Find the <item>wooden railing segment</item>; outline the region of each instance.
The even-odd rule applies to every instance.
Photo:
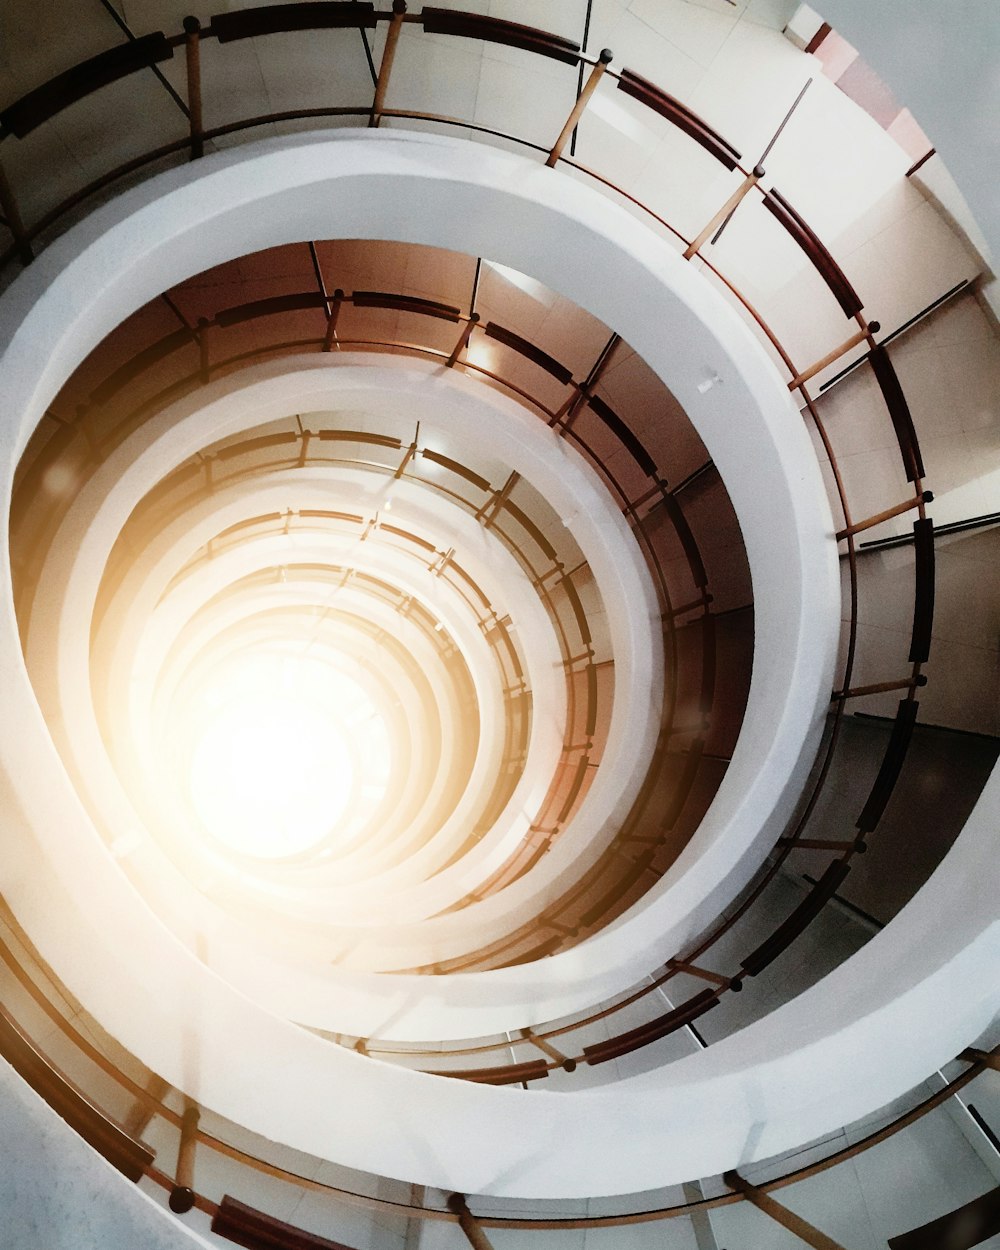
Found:
[[[225,1238],[248,1250],[357,1250],[341,1242],[332,1240],[290,1225],[226,1195],[220,1203],[211,1223],[211,1233]]]
[[[27,1084],[90,1145],[131,1181],[138,1182],[152,1164],[155,1155],[148,1147],[128,1136],[123,1128],[106,1114],[48,1061],[4,1008],[0,1006],[0,1054]]]
[[[905,395],[887,350],[884,346],[875,346],[869,354],[868,359],[877,382],[882,392],[895,432],[909,482],[916,482],[924,477],[924,469],[917,436]]]
[[[776,189],[772,188],[763,198],[764,205],[803,251],[834,295],[847,317],[857,317],[864,305],[833,256],[808,224]]]
[[[222,43],[280,33],[325,29],[351,28],[374,29],[377,21],[374,4],[367,0],[311,0],[307,3],[283,3],[230,11],[213,15],[209,26],[204,33],[213,35]]]
[[[933,627],[935,594],[935,555],[934,524],[930,518],[922,517],[913,523],[915,572],[914,610],[909,661],[914,664],[921,664],[928,661]]]
[[[129,76],[133,73],[172,58],[174,54],[173,42],[159,31],[113,47],[72,67],[24,95],[0,112],[0,139],[7,135],[23,138],[68,107],[103,87]]]
[[[586,1063],[593,1066],[624,1055],[667,1036],[685,1026],[719,1005],[718,990],[705,989],[677,1007],[653,1020],[615,1037],[583,1048],[583,1058]]]
[[[573,380],[573,372],[533,343],[512,331],[489,320],[483,329],[486,336],[504,344],[544,370],[563,384],[567,384]]]
[[[460,1079],[482,1084],[498,1085],[515,1084],[547,1077],[550,1065],[544,1060],[533,1060],[488,1068],[476,1068],[461,1070],[440,1069],[430,1071],[430,1075]]]
[[[779,927],[749,955],[741,961],[742,966],[748,976],[756,976],[788,948],[819,914],[847,876],[850,866],[846,861],[838,859],[831,863],[807,895]]]
[[[689,136],[729,170],[736,169],[742,157],[738,151],[688,107],[658,86],[632,70],[622,69],[619,75],[618,88],[647,107],[661,115]]]
[[[538,54],[576,66],[580,58],[580,45],[574,41],[531,26],[475,13],[424,5],[419,18],[425,32],[471,38],[513,47]]]
[[[971,1250],[992,1238],[1000,1235],[1000,1186],[952,1211],[919,1227],[888,1239],[889,1250]]]
[[[905,760],[916,722],[919,705],[914,699],[904,699],[899,702],[897,713],[879,770],[863,809],[856,823],[860,832],[867,833],[874,831],[881,819],[898,780]]]

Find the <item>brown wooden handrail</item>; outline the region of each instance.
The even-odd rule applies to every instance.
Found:
[[[764,205],[804,252],[836,298],[846,316],[855,317],[863,307],[862,301],[829,251],[809,225],[778,191],[773,188],[762,197]]]
[[[909,661],[914,664],[923,664],[929,657],[934,615],[935,589],[935,555],[934,524],[930,518],[922,517],[913,523],[915,572],[914,608]]]
[[[897,782],[902,769],[916,722],[919,705],[915,699],[904,699],[899,702],[897,713],[880,767],[868,798],[856,823],[860,833],[871,833],[880,821]]]
[[[889,1250],[970,1250],[1000,1233],[1000,1186],[958,1208],[919,1227],[888,1239]]]
[[[587,404],[595,414],[615,435],[628,450],[634,460],[648,476],[659,481],[657,465],[639,438],[622,418],[617,415],[608,403],[596,395],[590,395],[587,400]]]
[[[524,1062],[487,1068],[474,1068],[462,1070],[452,1069],[429,1070],[430,1075],[466,1080],[475,1083],[495,1085],[513,1084],[547,1077],[550,1065],[544,1060],[532,1060]]]
[[[375,5],[368,0],[311,0],[307,3],[283,3],[220,13],[213,16],[209,26],[203,31],[203,35],[213,35],[221,43],[279,33],[324,29],[351,28],[374,29],[376,25]]]
[[[620,1057],[652,1042],[660,1040],[683,1027],[719,1005],[718,990],[706,989],[672,1010],[649,1022],[608,1040],[583,1048],[583,1058],[586,1063],[594,1065]]]
[[[887,349],[881,345],[872,348],[868,359],[877,382],[882,392],[894,429],[908,480],[914,482],[923,478],[924,470],[917,435],[906,399]]]
[[[213,1234],[223,1237],[248,1250],[355,1250],[344,1243],[328,1239],[293,1226],[226,1195],[222,1200],[212,1220],[211,1229]]]
[[[377,307],[422,314],[456,323],[461,320],[460,310],[456,307],[434,300],[391,292],[356,290],[349,298],[356,307]]]
[[[309,8],[315,8],[315,6],[314,5],[310,5]]]
[[[517,48],[542,55],[574,66],[580,61],[580,46],[576,42],[540,29],[506,20],[475,13],[429,6],[424,6],[419,17],[425,31],[429,33],[452,35],[483,40]]]
[[[131,1181],[138,1182],[153,1163],[154,1154],[147,1146],[129,1137],[123,1128],[103,1112],[83,1092],[48,1061],[4,1008],[0,1006],[0,1053],[27,1084],[87,1142]]]
[[[104,86],[173,57],[173,46],[161,30],[111,48],[72,67],[24,95],[0,112],[0,140],[7,134],[22,138],[66,108]]]
[[[792,943],[819,914],[822,909],[837,890],[849,872],[850,865],[842,858],[830,864],[810,892],[768,939],[763,942],[740,963],[748,976],[756,976],[789,947]]]
[[[518,334],[491,321],[484,326],[485,334],[515,351],[550,374],[562,383],[567,384],[573,380],[573,372],[563,365],[546,352]]]
[[[741,156],[739,152],[695,113],[660,87],[630,69],[623,69],[619,75],[618,88],[647,107],[664,117],[696,142],[729,170],[735,169],[740,162]]]

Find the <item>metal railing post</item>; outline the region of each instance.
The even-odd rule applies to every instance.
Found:
[[[190,157],[192,161],[203,156],[204,150],[201,71],[200,60],[200,40],[201,22],[196,16],[186,16],[184,20],[187,83],[190,135]]]

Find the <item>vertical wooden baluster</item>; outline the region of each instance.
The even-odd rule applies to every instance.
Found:
[[[714,231],[730,218],[745,197],[764,175],[764,169],[758,165],[714,215],[685,250],[683,254],[685,260],[690,260]]]
[[[379,126],[390,76],[406,9],[405,0],[393,0],[392,10],[393,15],[391,19],[379,70],[372,111],[369,121],[369,128],[375,128]]]
[[[554,167],[561,156],[590,100],[613,57],[613,53],[608,49],[603,49],[562,130],[546,161],[547,167]]]
[[[459,1225],[461,1229],[473,1250],[495,1250],[470,1211],[463,1195],[454,1192],[448,1199],[448,1206],[458,1217]]]
[[[194,1162],[200,1111],[196,1104],[186,1099],[182,1120],[174,1185],[169,1196],[169,1208],[176,1213],[181,1214],[191,1210],[195,1202],[194,1177]]]
[[[462,353],[467,347],[472,333],[480,319],[479,314],[473,312],[463,329],[457,342],[446,364],[449,368],[454,367]]]
[[[341,288],[336,288],[328,312],[328,318],[323,350],[327,352],[332,351],[335,344],[340,350],[336,340],[336,327],[345,293]]]
[[[723,1177],[723,1182],[731,1189],[741,1193],[754,1206],[815,1250],[844,1250],[844,1248],[803,1219],[745,1180],[735,1172],[726,1172]]]

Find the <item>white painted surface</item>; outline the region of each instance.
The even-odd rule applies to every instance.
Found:
[[[5,1061],[0,1060],[0,1111],[5,1147],[0,1177],[0,1202],[3,1212],[2,1242],[5,1250],[123,1250],[179,1250],[210,1245],[176,1219],[166,1220],[156,1202],[127,1180],[84,1141],[19,1078]]]
[[[583,947],[535,966],[420,985],[424,998],[395,997],[393,1030],[476,1032],[515,1009],[520,1023],[599,998],[629,975],[671,951],[744,882],[787,814],[811,759],[829,687],[838,613],[829,521],[807,440],[787,394],[745,329],[666,245],[629,224],[629,216],[549,171],[502,154],[471,153],[462,143],[381,135],[270,144],[173,173],[126,196],[50,249],[6,296],[6,326],[15,326],[0,374],[18,420],[0,433],[12,459],[63,375],[109,326],[164,286],[239,251],[332,231],[458,246],[534,274],[620,330],[685,404],[727,481],[746,536],[758,607],[755,669],[747,716],[757,732],[742,739],[718,798],[696,838],[647,906]],[[276,1139],[364,1169],[475,1191],[557,1195],[628,1190],[658,1182],[670,1166],[690,1175],[690,1143],[661,1139],[669,1105],[687,1106],[698,1081],[666,1094],[547,1096],[451,1083],[380,1065],[330,1046],[257,1009],[190,959],[129,894],[60,773],[19,663],[3,672],[5,698],[19,729],[3,750],[5,781],[24,820],[12,820],[11,900],[51,964],[117,1038],[199,1101]],[[708,1153],[731,1157],[746,1126],[737,1114],[703,1135]],[[341,1115],[318,1119],[309,1111],[319,1101],[339,1105]],[[611,1161],[599,1145],[610,1137],[629,1141]],[[3,628],[13,657],[14,617],[8,601]],[[702,395],[698,385],[714,372],[723,382]],[[231,1041],[240,1037],[241,1064],[231,1065]],[[368,998],[384,1022],[388,998]],[[85,871],[89,887],[86,900],[75,889]]]

